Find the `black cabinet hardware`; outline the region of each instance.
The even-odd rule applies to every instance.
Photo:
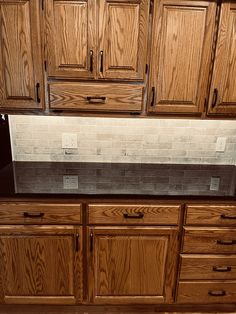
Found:
[[[213,266],[213,271],[218,272],[230,272],[232,268],[229,266]]]
[[[93,239],[94,241],[93,236],[94,238],[92,231],[90,234],[90,252],[94,251],[93,250]]]
[[[209,296],[217,296],[215,297],[224,296],[226,295],[226,291],[225,290],[215,291],[210,290],[208,293]]]
[[[140,212],[139,212],[135,214],[131,214],[125,213],[123,214],[124,218],[129,219],[142,219],[144,217],[144,213]]]
[[[150,106],[153,107],[154,106],[155,98],[155,87],[152,87],[152,98]]]
[[[104,55],[103,51],[100,51],[100,72],[103,73],[104,67],[103,62],[104,64]]]
[[[93,50],[90,50],[90,72],[93,73]]]
[[[213,108],[217,105],[218,97],[218,89],[215,88],[213,92],[212,104],[212,108]]]
[[[33,213],[24,212],[24,214],[23,214],[25,218],[43,218],[44,217],[44,213],[37,213],[33,214]]]
[[[104,96],[100,97],[87,97],[87,101],[91,104],[105,104],[106,100],[106,97],[102,97]]]
[[[236,240],[217,240],[217,244],[224,245],[232,245],[236,244]]]
[[[39,103],[41,102],[39,95],[40,84],[38,82],[36,85],[36,102]]]
[[[233,219],[231,220],[235,219],[236,221],[236,214],[235,216],[225,215],[227,214],[222,214],[221,217],[223,219]]]
[[[76,252],[80,251],[79,250],[79,234],[76,234],[75,237],[75,244]]]

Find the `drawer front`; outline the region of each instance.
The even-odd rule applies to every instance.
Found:
[[[27,203],[0,203],[0,224],[78,224],[82,223],[81,215],[82,213],[81,204],[61,204]]]
[[[185,227],[184,230],[184,238],[183,253],[213,253],[219,254],[223,253],[236,254],[236,230],[232,228],[205,228],[189,227]]]
[[[128,111],[141,111],[142,109],[144,86],[142,85],[102,83],[100,83],[53,83],[49,84],[50,98],[50,108],[66,110],[75,109],[89,111],[119,111],[123,112]]]
[[[180,280],[192,280],[196,279],[201,280],[225,280],[227,279],[232,280],[236,280],[236,255],[229,256],[219,255],[187,255],[181,255],[181,265]]]
[[[223,206],[221,205],[217,206],[205,205],[198,205],[194,206],[190,205],[192,206],[187,206],[186,225],[205,225],[228,226],[236,226],[236,206],[227,205]]]
[[[212,282],[210,281],[204,281],[200,282],[180,282],[179,284],[177,300],[178,303],[198,303],[202,304],[215,303],[235,303],[236,297],[236,281],[227,281],[229,282],[217,281]]]
[[[140,205],[126,205],[114,204],[110,205],[104,204],[91,204],[88,206],[89,224],[120,224],[132,225],[147,224],[151,225],[155,224],[160,225],[177,225],[179,220],[180,205],[146,205],[148,204]]]

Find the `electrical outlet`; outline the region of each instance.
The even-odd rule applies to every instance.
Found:
[[[216,152],[224,152],[226,147],[226,138],[224,137],[219,137],[217,138],[216,147]]]
[[[68,176],[63,176],[63,188],[66,189],[78,189],[78,176],[72,175],[66,175]]]
[[[220,177],[211,177],[210,188],[211,191],[219,191],[220,181]]]
[[[62,136],[62,148],[67,149],[76,149],[78,147],[78,143],[77,134],[75,133],[63,133]]]

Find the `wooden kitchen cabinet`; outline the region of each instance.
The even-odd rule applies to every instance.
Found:
[[[175,284],[175,276],[177,257],[178,233],[178,229],[173,227],[90,227],[88,230],[88,239],[89,251],[88,255],[89,267],[89,302],[97,304],[145,304],[172,303]]]
[[[0,1],[0,109],[42,109],[44,101],[43,72],[43,64],[41,51],[40,30],[40,2],[36,0],[27,0],[23,1],[19,0]]]
[[[1,303],[12,304],[72,304],[79,303],[82,298],[82,227],[64,226],[9,226],[0,226],[0,283],[0,299]]]
[[[153,29],[151,48],[151,63],[148,104],[148,110],[152,113],[177,113],[200,114],[204,109],[204,104],[207,98],[207,86],[210,70],[213,38],[214,32],[216,9],[216,2],[211,1],[157,0],[154,4]]]

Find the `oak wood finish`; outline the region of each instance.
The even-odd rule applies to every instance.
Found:
[[[65,204],[33,203],[28,202],[26,203],[0,203],[0,224],[25,224],[23,225],[32,224],[82,224],[82,213],[81,204]]]
[[[173,295],[175,271],[177,254],[178,234],[178,229],[169,227],[158,227],[154,228],[148,227],[90,227],[88,230],[88,243],[90,250],[88,254],[89,266],[89,299],[91,303],[102,304],[144,304],[169,303],[173,302]]]
[[[146,204],[135,205],[131,204],[130,205],[110,204],[88,204],[88,220],[89,224],[101,224],[105,225],[109,224],[132,225],[172,225],[178,225],[179,221],[180,209],[180,205],[170,205],[158,204],[154,205]]]
[[[4,1],[0,1],[0,109],[6,108],[9,109],[42,109],[44,101],[43,64],[42,60],[40,34],[40,2],[36,0],[8,0]]]
[[[1,258],[0,262],[1,276],[1,281],[3,284],[3,291],[0,291],[2,302],[9,304],[74,304],[80,302],[82,298],[82,228],[76,228],[72,226],[55,226],[51,227],[41,226],[0,226],[0,252]]]
[[[50,109],[57,109],[68,110],[77,109],[87,111],[124,111],[141,111],[142,107],[144,91],[144,86],[142,85],[123,84],[105,83],[49,83],[50,103]]]
[[[209,101],[208,114],[219,114],[236,115],[236,93],[235,89],[236,79],[236,5],[234,1],[223,1],[221,9],[219,27],[216,50],[212,80],[211,84]]]
[[[154,2],[153,33],[151,47],[151,65],[148,104],[148,110],[152,113],[188,113],[197,114],[203,111],[205,99],[207,96],[207,86],[209,74],[211,58],[211,53],[214,31],[216,7],[216,3],[211,1],[159,0]]]

